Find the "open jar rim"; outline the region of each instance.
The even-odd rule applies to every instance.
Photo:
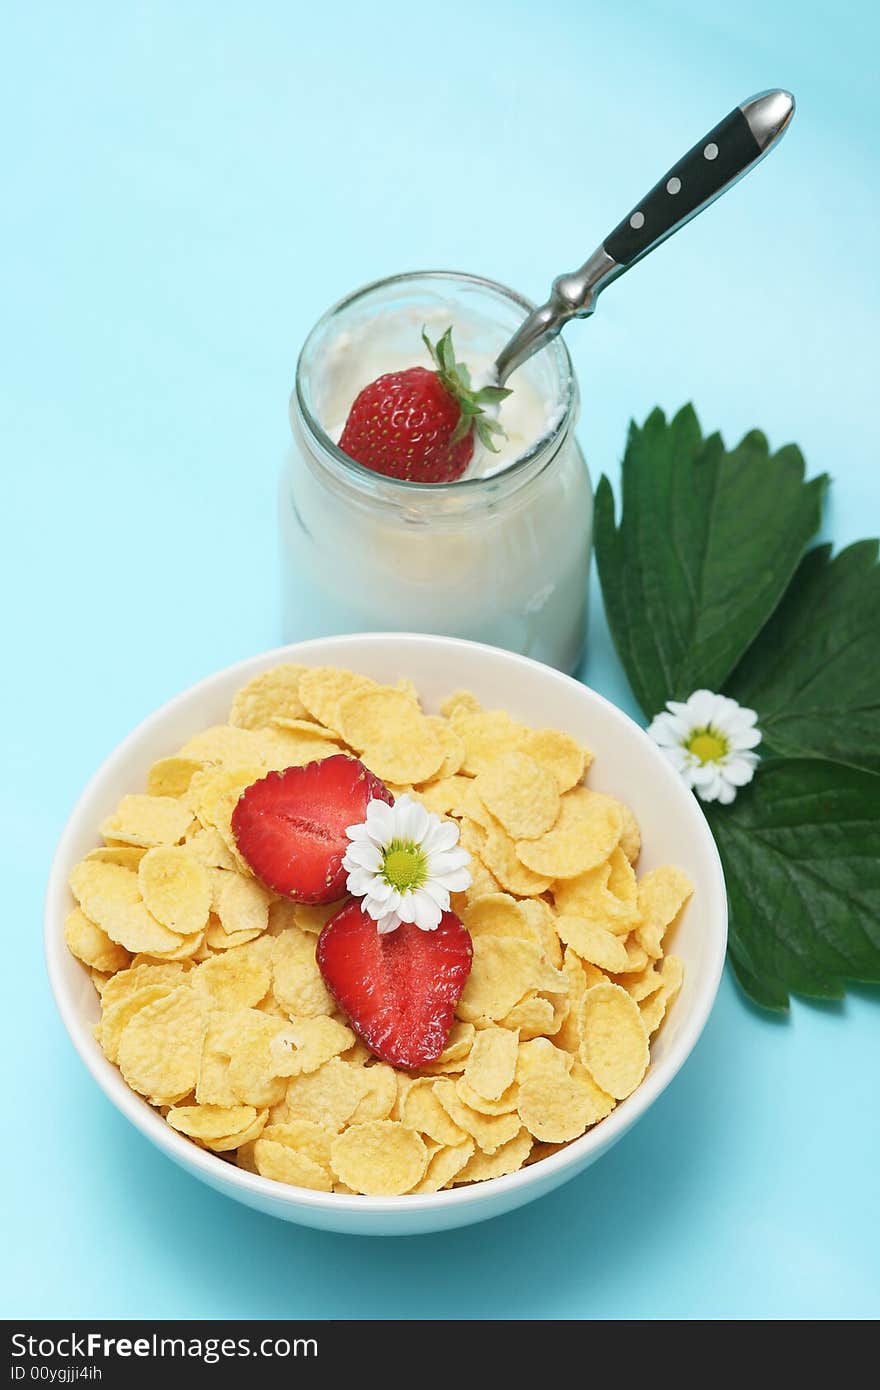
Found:
[[[561,337],[557,337],[545,348],[556,357],[560,388],[559,409],[553,425],[526,450],[499,472],[485,476],[465,477],[452,482],[427,484],[376,473],[349,457],[329,436],[312,408],[307,380],[310,351],[317,340],[336,317],[377,291],[428,281],[445,281],[485,290],[519,306],[528,315],[535,306],[526,297],[498,282],[485,277],[456,271],[427,270],[404,272],[374,281],[345,296],[329,308],[315,324],[305,339],[297,363],[295,383],[290,402],[291,414],[294,407],[310,439],[337,477],[373,492],[380,484],[385,497],[414,500],[431,495],[437,502],[475,500],[483,492],[514,489],[551,462],[566,438],[576,410],[578,394],[571,358]]]

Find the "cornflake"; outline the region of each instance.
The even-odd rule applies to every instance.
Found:
[[[95,1036],[108,1058],[178,1134],[253,1174],[300,1189],[367,1197],[402,1197],[500,1178],[557,1152],[598,1124],[637,1088],[650,1064],[650,1043],[683,988],[684,964],[666,950],[693,887],[681,869],[665,866],[637,875],[642,836],[634,814],[622,801],[584,785],[594,755],[565,730],[529,728],[505,710],[484,709],[474,695],[459,690],[433,710],[425,710],[411,681],[386,686],[357,671],[283,664],[259,672],[235,695],[227,722],[195,732],[180,749],[169,748],[103,823],[104,840],[73,871],[64,940],[94,981],[102,1010]],[[312,906],[280,898],[258,882],[238,852],[230,822],[243,790],[268,772],[343,753],[359,757],[397,796],[405,791],[435,814],[458,822],[461,844],[471,853],[471,885],[450,904],[473,938],[473,963],[445,1049],[436,1061],[413,1074],[378,1060],[357,1036],[324,984],[315,956],[319,933],[343,903]]]

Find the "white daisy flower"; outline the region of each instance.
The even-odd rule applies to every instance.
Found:
[[[686,702],[667,701],[667,710],[654,718],[647,732],[690,787],[706,802],[717,801],[727,805],[733,801],[739,788],[750,782],[760,757],[752,750],[760,743],[762,736],[756,725],[756,711],[741,706],[733,699],[702,689],[694,692]]]
[[[347,886],[352,894],[363,898],[362,910],[376,921],[379,933],[392,932],[402,923],[413,923],[424,931],[435,930],[450,905],[450,893],[465,890],[471,882],[469,853],[458,845],[459,827],[454,821],[443,821],[405,793],[391,806],[375,798],[368,803],[365,822],[348,828],[346,833],[351,843],[343,859],[343,867],[348,871]]]

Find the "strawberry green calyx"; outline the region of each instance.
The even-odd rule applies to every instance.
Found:
[[[469,370],[465,364],[456,361],[452,340],[451,326],[434,345],[423,327],[422,336],[443,386],[459,405],[461,413],[450,442],[454,444],[466,436],[472,428],[483,446],[493,452],[499,452],[494,438],[506,437],[504,429],[496,419],[486,413],[486,407],[497,405],[512,393],[509,389],[490,384],[475,391],[472,386]]]

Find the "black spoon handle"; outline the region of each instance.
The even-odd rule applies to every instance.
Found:
[[[594,311],[599,292],[691,219],[752,168],[770,151],[787,129],[796,108],[792,95],[780,89],[757,94],[737,107],[675,164],[578,270],[556,277],[548,301],[531,312],[499,354],[495,365],[499,383],[503,384],[516,368],[555,337],[570,318],[588,316]]]
[[[605,239],[603,248],[616,263],[627,267],[675,232],[747,172],[767,153],[771,145],[783,132],[793,113],[793,101],[786,92],[762,93],[735,108],[682,157],[645,196]]]

